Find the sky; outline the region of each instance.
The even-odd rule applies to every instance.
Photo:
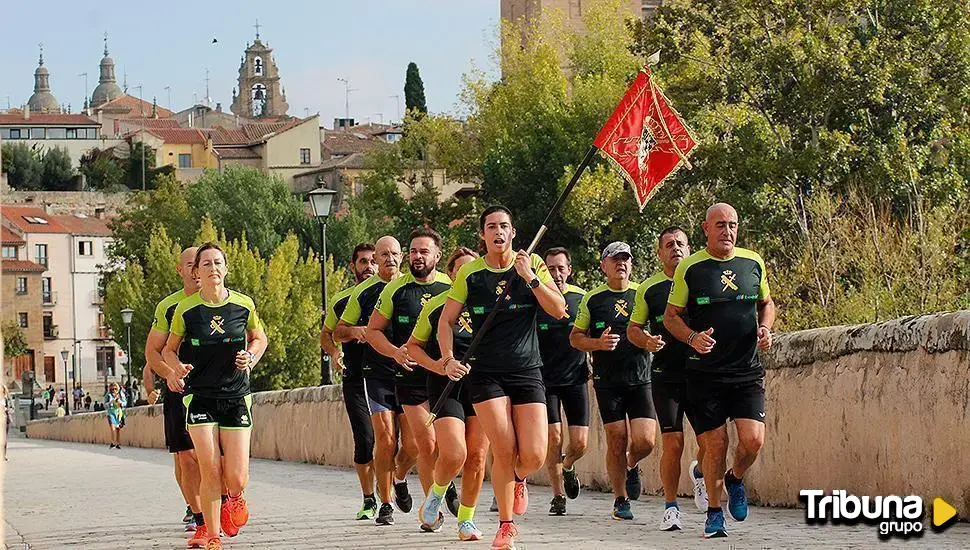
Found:
[[[86,71],[88,97],[97,85],[105,31],[119,86],[127,73],[128,93],[179,111],[206,97],[206,68],[209,72],[209,96],[228,112],[242,54],[255,37],[257,16],[261,41],[272,48],[292,116],[320,113],[322,125],[328,126],[345,112],[345,85],[336,78],[350,80],[350,116],[361,122],[398,120],[397,94],[403,111],[405,70],[410,61],[417,63],[424,83],[429,111],[456,113],[463,75],[480,69],[493,78],[499,73],[492,56],[497,44],[499,0],[276,0],[259,2],[248,0],[206,2],[186,1],[106,3],[48,0],[42,23],[32,2],[12,2],[5,6],[2,26],[7,48],[0,80],[0,110],[25,104],[33,91],[33,75],[42,41],[53,93],[62,107],[70,103],[74,113],[83,107]]]

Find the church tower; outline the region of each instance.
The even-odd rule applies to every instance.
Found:
[[[99,84],[95,89],[92,95],[90,106],[93,108],[99,106],[123,95],[121,88],[117,85],[115,74],[115,64],[112,58],[109,56],[107,42],[107,33],[105,33],[104,40],[104,55],[100,63],[100,71]]]
[[[44,66],[43,49],[43,45],[40,45],[40,51],[39,64],[34,74],[35,83],[34,88],[34,92],[29,99],[27,104],[31,112],[40,113],[54,113],[58,111],[58,105],[56,99],[52,93],[49,82],[49,74],[48,69]]]
[[[259,25],[257,20],[255,42],[247,46],[239,68],[238,91],[234,89],[231,110],[236,115],[246,118],[280,117],[287,116],[288,106],[284,92],[281,88],[278,69],[272,55],[273,50],[261,42],[259,32]]]

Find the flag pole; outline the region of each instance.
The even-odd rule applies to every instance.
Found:
[[[546,216],[526,251],[527,255],[531,255],[537,247],[552,220],[558,213],[570,193],[576,185],[585,169],[590,165],[597,151],[596,146],[591,146],[578,166],[569,182],[560,193],[556,201]],[[485,333],[491,326],[503,302],[508,294],[510,285],[502,285],[503,291],[498,297],[495,305],[486,317],[481,327],[475,331],[473,339],[468,348],[461,359],[461,363],[468,364],[469,359],[477,349]],[[431,410],[430,416],[426,423],[426,427],[430,427],[453,390],[456,382],[450,379]],[[507,281],[515,273],[513,269],[508,269],[501,279]]]

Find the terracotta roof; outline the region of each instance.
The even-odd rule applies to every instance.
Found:
[[[60,215],[53,216],[60,225],[65,228],[67,233],[79,236],[100,236],[109,237],[113,234],[106,224],[108,220],[100,218],[74,215]]]
[[[229,129],[219,126],[218,126],[209,131],[209,135],[212,140],[214,145],[242,145],[248,143],[248,139],[244,131],[240,129]]]
[[[95,108],[95,111],[105,111],[111,113],[125,114],[129,115],[133,118],[148,118],[153,116],[153,103],[145,100],[128,95],[122,95]],[[155,105],[155,110],[159,118],[170,118],[173,114],[173,112],[160,106]]]
[[[354,153],[347,156],[324,160],[319,167],[296,174],[297,177],[327,172],[336,169],[362,169],[366,167],[365,160],[365,155],[362,153]]]
[[[214,150],[217,156],[224,159],[258,159],[262,158],[260,154],[248,147],[216,147]]]
[[[215,145],[250,145],[264,141],[272,134],[282,133],[304,122],[309,119],[292,118],[288,120],[273,122],[252,122],[244,124],[239,129],[229,129],[219,126],[213,127],[210,134]]]
[[[208,140],[201,130],[194,128],[177,128],[152,128],[145,130],[148,133],[154,135],[166,143],[173,144],[200,144],[205,145]]]
[[[107,220],[93,217],[80,217],[76,215],[50,215],[45,213],[43,209],[34,207],[24,207],[3,205],[2,210],[2,216],[9,222],[24,233],[47,233],[98,236],[111,236],[111,232],[107,225]],[[30,219],[47,221],[45,223],[30,222]]]
[[[380,146],[383,142],[366,133],[350,131],[326,131],[321,145],[324,157],[329,158],[336,154],[341,154],[348,155],[354,153],[361,153],[370,151]]]
[[[14,232],[6,227],[0,227],[0,239],[3,245],[21,245],[25,244],[25,240]]]
[[[173,118],[135,118],[131,119],[122,119],[117,122],[131,126],[146,128],[179,128],[181,127],[177,120]]]
[[[21,260],[3,259],[0,263],[0,268],[4,272],[43,272],[47,270],[45,267],[34,262],[25,260]]]
[[[21,115],[6,113],[0,115],[0,126],[43,126],[56,125],[79,126],[99,126],[98,121],[81,114],[51,114],[33,113],[26,119]]]

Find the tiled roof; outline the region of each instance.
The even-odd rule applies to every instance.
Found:
[[[217,156],[224,159],[258,159],[262,158],[260,154],[248,147],[216,147],[214,150]]]
[[[352,131],[327,131],[321,144],[324,158],[328,158],[335,154],[341,154],[348,155],[354,153],[368,152],[380,146],[383,142],[365,133],[357,132]]]
[[[141,127],[148,129],[153,128],[181,128],[180,124],[173,118],[136,118],[132,119],[123,119],[121,122],[130,126]]]
[[[3,259],[0,263],[0,268],[4,272],[45,272],[47,269],[41,265],[31,261],[21,260]]]
[[[98,127],[99,123],[93,119],[81,114],[50,114],[32,113],[29,118],[25,119],[22,115],[6,113],[0,115],[0,126],[48,126],[53,125]]]
[[[109,237],[113,234],[106,224],[108,220],[94,217],[81,217],[77,215],[58,215],[60,216],[52,216],[65,228],[67,233],[74,235],[89,236],[100,236]]]
[[[362,169],[366,167],[365,160],[365,155],[362,153],[354,153],[347,156],[324,160],[319,167],[296,174],[296,176],[303,176],[326,172],[338,169]]]
[[[40,208],[2,205],[2,215],[5,219],[24,233],[46,233],[94,236],[111,236],[111,232],[107,225],[107,220],[93,217],[80,217],[76,215],[49,215]],[[44,220],[46,223],[31,222],[31,220]]]
[[[95,108],[95,111],[105,111],[111,113],[126,114],[132,117],[148,118],[153,116],[153,103],[145,100],[128,95],[122,95]],[[160,106],[154,105],[158,118],[170,118],[173,114],[171,111]]]
[[[25,244],[25,240],[21,237],[6,227],[0,227],[0,239],[3,245],[21,245]]]
[[[229,129],[219,126],[212,128],[210,134],[215,145],[248,145],[262,142],[272,134],[277,134],[293,128],[306,121],[307,119],[292,118],[292,119],[274,122],[252,122],[244,124],[239,129]]]
[[[195,128],[151,128],[144,131],[157,137],[166,143],[173,144],[199,144],[206,145],[207,139],[203,132]]]
[[[217,126],[209,131],[209,135],[212,140],[214,145],[243,145],[248,143],[248,139],[244,131],[240,129],[229,129],[219,126]]]

